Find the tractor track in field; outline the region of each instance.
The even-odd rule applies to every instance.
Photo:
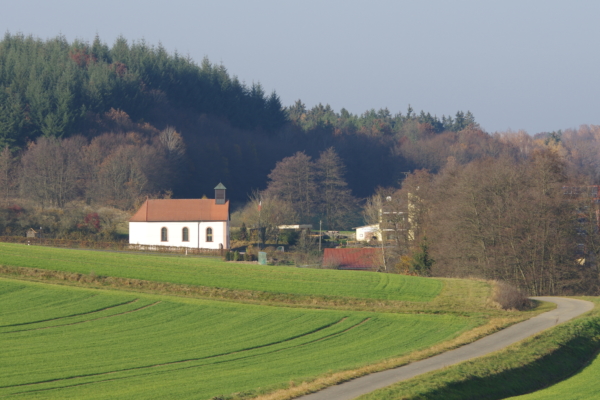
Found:
[[[118,370],[99,372],[33,382],[22,383],[14,385],[0,386],[0,389],[7,389],[21,387],[27,387],[58,382],[66,382],[81,379],[108,376],[120,373],[124,373],[138,371],[147,371],[152,369],[180,364],[184,364],[208,360],[212,360],[227,356],[238,355],[242,355],[232,360],[217,361],[216,363],[230,362],[245,358],[256,357],[253,354],[245,355],[245,353],[255,350],[268,348],[279,344],[290,343],[297,339],[310,336],[336,326],[344,322],[348,317],[346,317],[306,333],[285,339],[281,341],[256,346],[227,353],[209,355],[204,357],[192,358],[161,363],[134,367]],[[317,338],[305,343],[297,344],[279,349],[268,351],[271,352],[279,352],[303,346],[312,343],[328,339],[347,332],[367,322],[371,318],[366,318],[361,321],[340,331],[329,334],[323,337]],[[111,378],[104,380],[98,380],[70,385],[62,386],[62,388],[87,384],[109,380],[124,379],[123,378]],[[183,369],[199,367],[206,364],[192,365],[180,368]],[[56,387],[33,390],[35,391],[43,391],[56,389]],[[161,302],[157,302],[140,308],[140,309],[155,305]],[[131,312],[137,310],[132,310],[120,314]],[[87,322],[87,321],[76,322],[78,323]]]
[[[124,315],[140,311],[156,305],[161,303],[161,300],[135,309],[113,314],[91,319],[85,320],[69,323],[35,328],[18,330],[2,332],[2,334],[15,333],[25,332],[30,331],[50,329],[81,324]],[[114,307],[109,307],[102,310],[84,314],[80,314],[83,315],[97,313],[108,309],[118,307],[116,306]],[[134,300],[134,301],[120,305],[120,306],[135,303],[138,299]],[[50,320],[58,320],[73,317],[63,317],[59,318]]]
[[[105,307],[82,313],[77,313],[58,317],[41,320],[33,321],[22,323],[4,325],[0,326],[0,328],[7,328],[21,326],[30,325],[47,322],[60,320],[62,319],[73,318],[79,316],[88,315],[98,313],[107,310],[131,304],[136,302],[140,299],[136,299],[118,304],[115,304]]]

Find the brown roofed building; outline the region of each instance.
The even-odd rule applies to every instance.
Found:
[[[129,221],[129,240],[130,244],[184,247],[214,249],[229,248],[229,201],[225,200],[225,187],[220,183],[216,188],[217,199],[148,199],[132,217]]]
[[[326,248],[324,250],[323,265],[333,267],[342,270],[355,270],[378,271],[382,261],[380,249],[374,248],[344,248],[336,249]]]

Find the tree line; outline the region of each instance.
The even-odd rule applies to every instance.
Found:
[[[249,87],[229,75],[225,67],[212,64],[205,58],[200,65],[176,53],[171,55],[161,46],[149,46],[143,41],[130,43],[120,36],[110,48],[96,37],[92,44],[76,40],[70,43],[62,36],[44,41],[20,34],[13,35],[6,33],[0,45],[0,144],[21,147],[40,136],[51,137],[68,137],[86,130],[94,114],[103,114],[112,108],[124,111],[136,121],[145,117],[156,107],[164,107],[165,103],[197,113],[206,113],[227,119],[232,126],[249,129],[259,128],[270,133],[279,128],[286,122],[285,113],[276,93],[267,95],[258,83]]]
[[[0,155],[0,171],[3,197],[8,200],[16,197],[29,200],[43,208],[64,208],[69,202],[81,201],[115,207],[124,210],[130,210],[137,206],[145,196],[156,196],[163,195],[169,191],[172,171],[178,169],[181,159],[177,151],[182,145],[181,137],[173,129],[166,129],[150,139],[135,133],[120,135],[109,133],[96,137],[88,142],[85,138],[78,136],[62,139],[41,137],[36,142],[32,142],[17,161],[7,147]]]
[[[330,148],[320,153],[318,159],[314,160],[303,152],[299,152],[278,162],[269,175],[269,182],[266,190],[253,192],[249,201],[236,218],[249,228],[260,230],[262,242],[277,241],[279,233],[278,227],[282,225],[309,224],[328,230],[339,230],[361,222],[358,198],[353,197],[345,179],[345,165],[334,149]]]
[[[393,115],[386,109],[353,115],[344,110],[337,114],[328,106],[318,105],[309,110],[299,101],[287,108],[283,107],[276,93],[266,94],[259,83],[248,86],[229,74],[224,65],[214,65],[206,58],[199,64],[177,53],[169,54],[161,45],[152,46],[143,41],[131,42],[120,36],[111,47],[97,37],[90,43],[77,40],[70,43],[62,36],[46,40],[7,32],[0,44],[0,148],[23,149],[40,137],[67,138],[80,135],[88,139],[107,133],[121,134],[131,130],[131,124],[148,125],[160,131],[171,125],[180,133],[186,145],[185,161],[171,181],[182,183],[170,185],[175,197],[198,197],[210,193],[215,181],[223,181],[235,201],[244,202],[252,191],[266,188],[268,174],[279,160],[301,151],[314,158],[332,146],[348,167],[347,182],[354,195],[360,197],[370,196],[376,185],[392,185],[407,171],[418,167],[421,160],[413,156],[415,143],[431,136],[459,132],[476,123],[472,113],[458,111],[454,117],[436,117],[422,111],[417,113],[409,107],[406,113]],[[106,114],[120,112],[124,117],[107,124]]]
[[[6,34],[0,45],[0,195],[4,204],[0,216],[5,235],[36,225],[52,226],[55,232],[98,232],[98,226],[111,225],[111,213],[134,209],[146,196],[209,197],[217,181],[226,184],[233,207],[245,211],[248,225],[262,227],[265,235],[276,235],[275,224],[323,221],[325,229],[341,229],[382,220],[388,232],[385,267],[388,271],[448,276],[470,276],[507,280],[535,294],[596,293],[598,289],[597,198],[589,194],[600,181],[600,128],[594,125],[531,136],[525,132],[484,132],[469,111],[440,117],[411,109],[393,115],[388,109],[370,110],[358,115],[319,104],[309,110],[300,100],[285,109],[275,93],[265,94],[259,83],[247,86],[228,74],[226,67],[167,53],[164,48],[118,38],[110,48],[97,37],[91,44],[59,37],[45,41],[22,35]],[[33,208],[47,210],[33,218]],[[383,219],[381,210],[391,209]]]
[[[511,282],[531,295],[597,294],[600,289],[598,257],[600,200],[598,176],[593,154],[600,144],[600,127],[591,125],[565,131],[539,134],[533,137],[523,132],[508,132],[491,136],[505,150],[493,156],[483,157],[464,163],[451,155],[436,174],[422,169],[409,174],[400,187],[381,188],[368,200],[364,211],[367,222],[379,223],[383,211],[388,243],[386,250],[388,265],[394,271],[436,276],[461,277],[477,277]],[[428,263],[423,262],[424,255],[430,259]]]

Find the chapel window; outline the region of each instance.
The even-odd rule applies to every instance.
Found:
[[[161,229],[161,241],[163,242],[167,242],[168,240],[168,234],[167,229],[168,228],[164,227],[162,228]]]
[[[210,227],[206,229],[206,242],[212,242],[213,240],[213,231]]]
[[[189,229],[186,227],[185,226],[182,230],[182,241],[184,242],[188,242],[189,240]]]

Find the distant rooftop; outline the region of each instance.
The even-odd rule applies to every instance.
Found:
[[[375,248],[345,248],[335,249],[327,248],[324,250],[323,265],[334,266],[341,270],[356,270],[377,271],[381,263],[381,253],[379,249]]]

